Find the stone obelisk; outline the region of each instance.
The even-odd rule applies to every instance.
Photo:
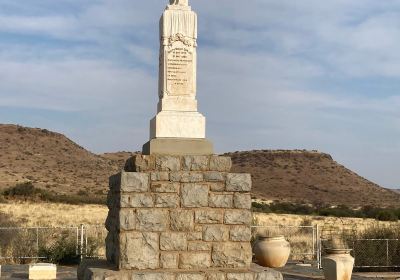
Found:
[[[213,153],[212,143],[206,139],[206,119],[198,110],[196,95],[197,41],[197,16],[188,4],[188,0],[170,0],[170,5],[168,5],[160,20],[159,91],[159,102],[157,108],[157,115],[150,121],[150,141],[143,146],[143,153],[147,154],[208,155]]]

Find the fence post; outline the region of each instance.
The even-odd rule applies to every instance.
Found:
[[[79,253],[79,227],[74,228],[76,229],[76,255],[80,254]]]
[[[387,262],[387,266],[389,266],[389,239],[386,239],[386,250]]]
[[[313,257],[316,253],[316,227],[314,226],[312,226],[312,245],[313,243],[312,248],[313,246],[312,251]]]
[[[40,259],[39,252],[39,229],[37,226],[36,231],[36,235],[37,233],[36,240],[37,254]]]
[[[317,265],[318,269],[321,269],[321,244],[319,226],[320,225],[316,224],[316,229],[315,227],[316,233],[316,239],[317,253],[316,251],[317,257]]]
[[[81,231],[80,246],[80,258],[82,261],[83,257],[83,252],[84,238],[83,240],[84,236],[84,226],[85,225],[81,224]]]
[[[87,252],[88,248],[88,230],[86,227],[85,242],[85,255],[86,259],[88,255],[88,250]]]

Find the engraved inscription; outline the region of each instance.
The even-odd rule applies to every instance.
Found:
[[[189,95],[193,93],[193,54],[185,48],[177,47],[168,52],[167,57],[167,74],[167,91],[169,95],[176,96]]]

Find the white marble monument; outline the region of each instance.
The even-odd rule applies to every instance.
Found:
[[[144,145],[143,152],[147,154],[159,153],[164,154],[213,154],[212,144],[206,140],[206,121],[204,116],[198,112],[196,96],[197,40],[197,16],[188,4],[188,0],[170,0],[170,4],[166,8],[160,20],[160,53],[159,76],[159,100],[157,114],[150,122],[150,141]]]
[[[229,157],[212,155],[212,144],[205,139],[205,118],[197,112],[196,89],[196,54],[197,22],[196,15],[188,5],[187,0],[171,0],[161,19],[160,84],[158,114],[151,122],[151,139],[143,148],[143,154],[134,156],[127,160],[123,171],[110,177],[110,187],[107,199],[109,210],[105,225],[108,231],[106,239],[106,260],[83,260],[78,269],[78,280],[116,279],[121,280],[243,280],[283,280],[282,275],[278,272],[252,264],[251,231],[251,174],[230,173],[232,162]]]

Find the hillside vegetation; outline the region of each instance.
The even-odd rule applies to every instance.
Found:
[[[91,153],[61,134],[52,132],[45,129],[29,128],[13,125],[0,125],[0,192],[18,185],[28,182],[36,189],[27,188],[39,197],[43,197],[50,201],[62,202],[66,199],[55,200],[55,195],[60,195],[76,197],[104,198],[107,192],[108,177],[122,169],[125,160],[133,154],[129,152],[108,153],[101,155]],[[383,188],[361,177],[337,163],[328,154],[306,151],[265,151],[238,152],[226,154],[232,157],[233,163],[233,172],[244,172],[251,173],[253,177],[253,197],[269,201],[274,200],[304,203],[357,206],[367,205],[400,207],[400,194]],[[20,189],[11,189],[8,193],[15,194]]]

